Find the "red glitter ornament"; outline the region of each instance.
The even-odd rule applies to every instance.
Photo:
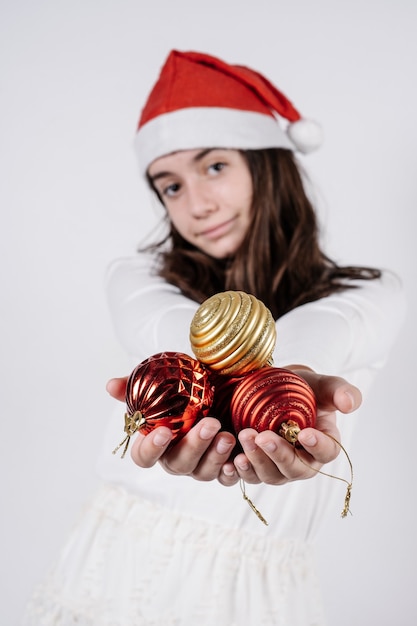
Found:
[[[314,427],[316,419],[316,400],[312,390],[305,380],[293,372],[282,368],[276,368],[267,366],[245,376],[234,388],[230,404],[230,413],[234,429],[236,433],[245,428],[252,428],[259,432],[265,430],[271,430],[279,434],[292,443],[296,442],[299,431],[306,427]]]
[[[315,426],[317,413],[316,399],[313,391],[305,380],[290,370],[268,366],[248,374],[235,384],[230,402],[230,414],[234,429],[236,433],[245,428],[252,428],[258,431],[271,430],[282,436],[295,447],[295,454],[305,465],[319,474],[345,482],[347,487],[344,503],[341,516],[345,518],[350,511],[350,502],[353,479],[353,470],[351,461],[347,452],[340,442],[328,433],[324,433],[337,444],[345,454],[349,464],[351,474],[350,481],[340,477],[329,474],[310,465],[297,453],[298,435],[303,428]],[[224,391],[223,398],[230,398],[230,384]],[[250,505],[263,522],[264,518],[249,500]],[[248,498],[243,491],[244,499]]]
[[[186,354],[178,352],[163,352],[154,355],[141,362],[132,372],[128,378],[126,391],[125,438],[113,452],[114,453],[125,443],[122,459],[129,444],[130,437],[137,431],[147,434],[159,426],[168,426],[173,432],[173,441],[176,441],[187,433],[196,421],[207,415],[210,410],[213,399],[214,390],[207,372],[199,362]]]

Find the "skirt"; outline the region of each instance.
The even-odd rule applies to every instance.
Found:
[[[185,516],[138,497],[119,486],[107,485],[101,487],[93,500],[85,508],[65,544],[57,562],[43,583],[35,590],[26,611],[23,626],[321,626],[324,622],[320,592],[314,564],[314,548],[306,543],[251,535],[241,529],[230,529]]]

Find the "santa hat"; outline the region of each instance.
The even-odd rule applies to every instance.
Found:
[[[157,158],[176,151],[201,148],[260,149],[277,147],[295,150],[306,153],[320,146],[322,139],[321,126],[310,120],[302,119],[300,114],[283,94],[261,74],[244,66],[228,64],[220,59],[198,52],[183,52],[172,50],[168,57],[142,111],[135,141],[135,145],[143,172]]]

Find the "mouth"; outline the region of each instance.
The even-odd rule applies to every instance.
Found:
[[[203,237],[207,239],[216,239],[221,237],[225,234],[228,233],[233,226],[236,219],[236,217],[234,217],[220,224],[216,225],[198,233],[198,237]]]

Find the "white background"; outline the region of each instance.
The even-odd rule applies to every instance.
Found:
[[[157,212],[137,172],[132,141],[140,108],[170,48],[202,50],[260,70],[281,88],[305,115],[322,121],[326,137],[323,149],[303,160],[318,189],[323,235],[329,253],[340,262],[390,267],[402,275],[408,295],[409,314],[389,363],[373,388],[362,410],[362,430],[351,452],[356,474],[351,518],[330,520],[321,540],[323,582],[332,626],[410,626],[417,621],[415,582],[416,545],[413,514],[416,489],[415,318],[417,313],[415,240],[417,187],[416,162],[416,114],[417,4],[412,0],[286,0],[174,0],[37,0],[0,0],[1,91],[0,136],[1,369],[1,584],[0,623],[16,626],[28,593],[50,564],[80,508],[96,484],[94,465],[103,423],[115,405],[103,389],[109,376],[128,373],[124,356],[113,335],[104,297],[103,280],[106,266],[115,256],[131,254],[155,221]]]

